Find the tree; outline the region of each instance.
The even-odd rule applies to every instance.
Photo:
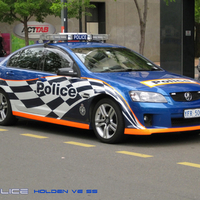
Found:
[[[148,0],[144,0],[144,9],[143,14],[142,16],[141,10],[137,1],[138,0],[134,0],[138,13],[140,25],[140,38],[141,36],[139,47],[139,53],[143,55],[144,52],[145,40],[146,25],[147,19],[148,4]]]
[[[144,7],[143,12],[142,14],[142,10],[138,3],[138,0],[134,0],[137,10],[139,18],[140,28],[140,40],[139,49],[139,53],[143,55],[144,54],[145,40],[146,25],[147,21],[148,5],[148,0],[144,0]],[[166,5],[169,5],[169,2],[175,2],[175,0],[164,0],[166,3]]]
[[[61,10],[66,7],[68,11],[68,18],[74,18],[79,19],[81,17],[80,14],[80,7],[81,9],[81,14],[86,15],[90,15],[92,14],[88,12],[87,13],[86,8],[94,8],[96,7],[92,4],[90,4],[90,0],[67,0],[67,3],[60,3],[60,0],[53,0],[56,1],[52,3],[51,10],[59,16],[58,14],[60,14]]]
[[[67,7],[68,11],[68,18],[70,18],[77,17],[79,13],[79,8],[80,6],[89,7],[91,6],[88,0],[79,1],[75,0],[70,0],[66,3],[64,4],[59,0],[7,0],[0,0],[0,21],[3,22],[11,24],[15,21],[18,21],[24,24],[25,38],[25,44],[27,45],[29,44],[28,31],[28,26],[27,24],[31,17],[35,17],[37,22],[44,22],[45,17],[49,15],[59,16],[60,17],[62,9]]]
[[[58,13],[64,8],[62,7],[67,7],[68,11],[68,18],[74,18],[79,19],[79,31],[82,32],[82,15],[92,16],[91,15],[91,13],[87,12],[87,8],[95,8],[95,5],[91,4],[90,5],[90,0],[67,0],[67,3],[65,4],[61,4],[53,3],[52,7],[50,8],[54,11]]]
[[[166,5],[169,5],[169,2],[175,2],[175,0],[164,0],[166,3]]]

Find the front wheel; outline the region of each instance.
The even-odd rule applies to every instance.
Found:
[[[107,98],[100,100],[95,106],[92,115],[92,126],[97,137],[101,141],[107,143],[116,143],[121,141],[124,135],[124,121],[122,113],[117,103],[109,98]]]
[[[9,125],[13,124],[16,120],[16,119],[12,114],[12,112],[10,102],[8,97],[4,91],[2,90],[0,90],[0,125]]]

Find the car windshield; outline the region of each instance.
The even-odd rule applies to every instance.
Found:
[[[108,48],[104,47],[106,48],[80,48],[72,49],[73,51],[79,58],[90,71],[95,72],[118,72],[137,71],[150,71],[161,70],[161,69],[149,61],[138,54],[128,49],[124,48]]]

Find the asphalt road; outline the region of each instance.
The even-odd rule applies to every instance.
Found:
[[[65,199],[74,200],[189,200],[200,199],[200,136],[176,135],[148,136],[144,137],[134,136],[128,137],[124,143],[115,145],[104,144],[99,142],[91,131],[88,131],[44,123],[22,120],[17,125],[6,127],[0,126],[0,199],[53,200],[61,200]]]

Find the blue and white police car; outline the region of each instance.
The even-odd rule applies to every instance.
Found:
[[[42,35],[41,39],[50,41],[47,43],[37,44],[25,47],[15,52],[9,56],[0,63],[0,125],[10,125],[19,117],[47,122],[84,129],[93,129],[98,139],[103,142],[110,143],[120,142],[124,134],[135,135],[148,135],[162,133],[193,131],[200,131],[200,83],[196,80],[167,72],[147,59],[135,52],[122,46],[99,42],[91,42],[94,40],[106,40],[107,35],[65,34],[53,34],[51,35]],[[70,42],[70,40],[85,40],[81,42]]]

